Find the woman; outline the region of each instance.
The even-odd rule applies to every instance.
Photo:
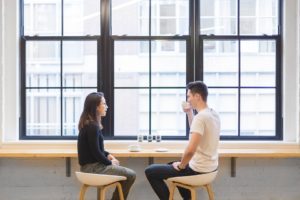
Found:
[[[79,131],[77,147],[78,147],[78,154],[80,169],[82,172],[113,175],[118,175],[127,177],[127,180],[121,182],[125,200],[127,197],[130,189],[135,180],[136,175],[134,171],[125,167],[119,166],[119,161],[112,155],[104,149],[102,130],[101,118],[106,116],[107,107],[103,92],[95,92],[88,95],[85,100],[83,112],[82,112],[78,126]],[[113,195],[113,200],[119,199],[118,193],[116,189]]]

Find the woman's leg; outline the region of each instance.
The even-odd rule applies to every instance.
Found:
[[[112,175],[125,176],[127,179],[123,181],[120,181],[122,188],[124,196],[124,199],[127,199],[130,189],[134,182],[136,178],[136,173],[132,170],[128,168],[120,166],[113,165],[109,165],[104,169],[103,174]],[[112,200],[119,200],[119,197],[118,190],[116,189],[113,195]]]
[[[122,188],[124,196],[124,199],[126,199],[128,195],[130,189],[135,180],[136,176],[136,173],[132,170],[131,169],[120,166],[112,165],[108,165],[108,166],[98,163],[94,163],[92,164],[88,164],[82,167],[81,166],[81,171],[89,173],[104,174],[109,175],[113,175],[124,176],[128,179],[124,181],[120,181]],[[116,189],[113,195],[113,200],[119,200],[119,197],[117,189]]]

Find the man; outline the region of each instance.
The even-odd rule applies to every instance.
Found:
[[[190,127],[190,135],[188,144],[180,161],[167,164],[153,164],[146,168],[145,173],[148,180],[160,200],[169,200],[169,190],[164,180],[171,177],[195,175],[215,171],[218,166],[218,155],[217,151],[219,142],[220,126],[220,120],[218,115],[215,111],[208,107],[207,102],[208,90],[206,85],[200,81],[197,81],[187,84],[187,100],[190,106],[183,109],[187,114]],[[179,188],[179,191],[184,200],[191,199],[191,194],[187,189]],[[197,110],[198,113],[194,117],[193,109]]]

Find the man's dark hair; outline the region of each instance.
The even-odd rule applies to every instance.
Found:
[[[193,81],[195,82],[190,82],[187,86],[186,88],[193,94],[197,93],[200,94],[203,100],[204,101],[206,102],[207,101],[208,91],[207,86],[201,81]]]

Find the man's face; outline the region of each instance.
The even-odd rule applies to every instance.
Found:
[[[197,98],[196,95],[198,94],[192,94],[190,90],[188,90],[187,93],[187,100],[193,109],[195,108],[197,99],[195,98]]]

